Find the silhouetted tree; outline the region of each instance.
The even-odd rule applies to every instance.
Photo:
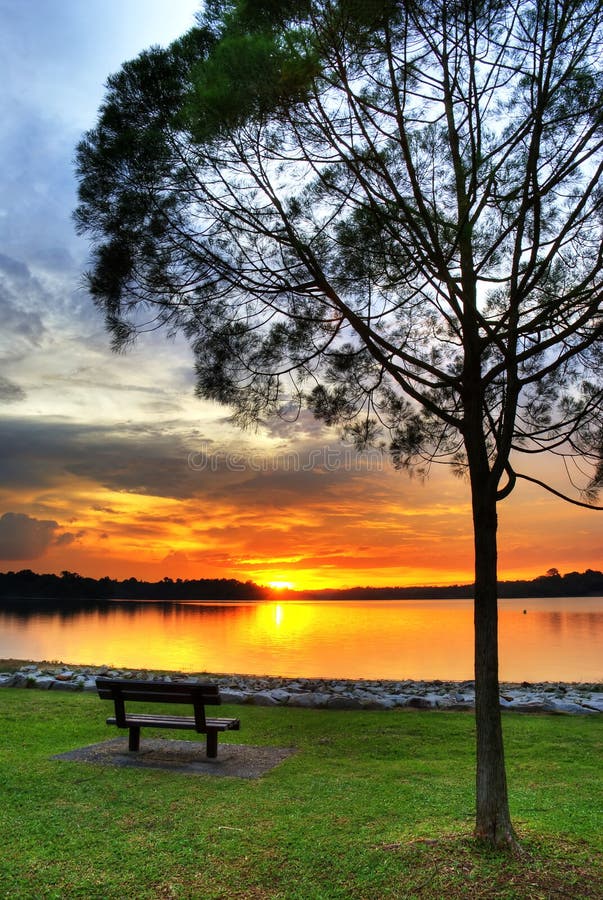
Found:
[[[546,450],[593,466],[594,478],[572,502],[591,503],[601,474],[601,325],[603,89],[600,69],[603,8],[599,0],[300,0],[208,0],[198,26],[168,49],[146,51],[111,78],[97,125],[79,145],[80,204],[76,220],[94,242],[89,287],[120,348],[147,328],[181,329],[193,341],[199,394],[232,406],[240,423],[307,405],[327,423],[340,423],[362,445],[388,429],[395,462],[403,468],[445,461],[468,473],[475,540],[475,661],[477,741],[477,835],[499,845],[515,845],[508,805],[499,704],[497,633],[497,507],[522,477],[560,493],[521,467],[521,459]]]

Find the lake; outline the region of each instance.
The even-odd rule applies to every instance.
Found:
[[[470,600],[404,600],[380,601],[297,601],[242,603],[108,601],[77,606],[12,601],[0,606],[0,658],[66,661],[72,664],[95,664],[126,668],[265,675],[334,678],[464,680],[473,678],[473,608]],[[506,681],[603,681],[603,598],[504,599],[500,601],[500,678]]]

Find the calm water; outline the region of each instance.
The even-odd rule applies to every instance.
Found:
[[[473,677],[473,614],[471,600],[400,601],[241,603],[147,603],[115,601],[67,612],[51,607],[10,604],[0,608],[0,658],[60,660],[75,664],[105,664],[119,667],[316,677],[462,680]],[[603,598],[501,600],[500,604],[500,671],[502,680],[528,680],[603,681]]]

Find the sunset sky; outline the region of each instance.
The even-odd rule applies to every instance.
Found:
[[[333,432],[306,416],[294,424],[269,423],[259,432],[239,432],[228,423],[229,410],[194,399],[192,353],[184,341],[169,341],[161,334],[147,335],[128,355],[112,355],[102,321],[81,284],[87,256],[87,244],[75,235],[71,215],[76,202],[73,151],[82,132],[93,126],[107,76],[148,45],[167,43],[192,25],[197,0],[0,0],[0,41],[2,109],[0,195],[0,571],[28,568],[38,572],[76,571],[83,575],[159,579],[165,576],[250,579],[263,584],[280,581],[299,587],[438,584],[472,581],[471,517],[467,485],[440,468],[425,482],[394,471],[388,460],[375,454],[358,458]],[[522,484],[500,507],[500,577],[533,577],[554,566],[562,572],[602,567],[602,515],[567,505],[534,487]],[[563,487],[563,471],[549,470],[556,486]],[[541,458],[531,472],[550,473]]]

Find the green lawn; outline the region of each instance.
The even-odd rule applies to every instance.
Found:
[[[95,695],[6,689],[0,692],[1,715],[0,898],[108,899],[195,898],[202,900],[298,900],[416,898],[602,898],[603,717],[504,716],[512,815],[526,853],[519,858],[494,853],[470,840],[474,811],[474,726],[471,714],[409,711],[359,712],[223,706],[224,714],[241,717],[241,732],[225,735],[224,741],[294,747],[299,751],[258,780],[223,778],[97,766],[51,759],[52,755],[118,736],[103,723],[107,711]],[[190,731],[173,737],[191,739]]]

